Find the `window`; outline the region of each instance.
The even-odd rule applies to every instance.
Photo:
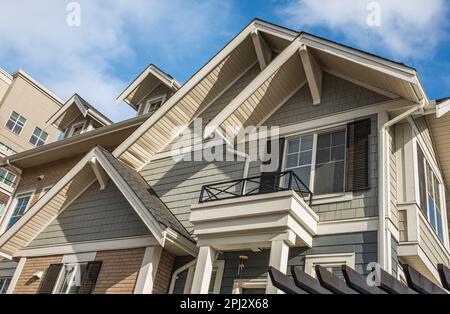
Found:
[[[213,268],[211,276],[209,289],[208,294],[220,294],[220,292],[222,280],[224,269],[224,265],[225,261],[216,261]]]
[[[1,182],[6,185],[11,187],[12,186],[13,186],[16,179],[16,175],[13,173],[3,168],[0,168],[0,182]]]
[[[72,126],[68,137],[69,137],[77,135],[82,134],[85,126],[85,122],[84,121],[76,124],[75,124]]]
[[[8,228],[15,224],[23,215],[26,211],[28,208],[29,203],[31,199],[32,194],[28,194],[28,195],[19,196],[17,199],[15,207],[12,215],[10,219],[8,224]]]
[[[82,280],[86,272],[88,263],[75,263],[69,264],[64,265],[60,275],[58,284],[56,286],[54,293],[57,294],[75,294],[79,293],[82,284]]]
[[[4,152],[4,154],[8,156],[11,155],[15,154],[16,152],[8,146],[5,144],[0,142],[0,151]]]
[[[0,277],[0,294],[6,294],[10,284],[12,278],[10,277]]]
[[[355,253],[339,253],[337,254],[311,255],[307,255],[305,258],[305,272],[312,276],[312,277],[316,277],[315,266],[319,265],[325,268],[339,277],[343,276],[342,270],[342,266],[345,265],[351,267],[353,270],[355,267]]]
[[[138,115],[151,114],[152,114],[158,110],[162,105],[165,99],[165,96],[159,96],[148,100],[140,105],[139,108]]]
[[[6,124],[6,128],[18,135],[20,134],[26,122],[26,118],[13,111],[11,114],[11,115]]]
[[[290,139],[288,143],[286,165],[286,170],[293,170],[298,176],[312,191],[315,195],[345,192],[346,147],[346,130],[341,130],[333,132],[305,136],[298,138]]]
[[[443,224],[441,202],[440,184],[436,176],[426,158],[422,150],[418,146],[418,163],[419,185],[419,195],[420,199],[419,202],[421,210],[440,239],[443,240]]]
[[[0,220],[2,216],[5,208],[6,206],[6,204],[2,202],[0,202]]]
[[[38,127],[36,127],[29,141],[31,144],[37,147],[44,145],[46,143],[48,136],[48,134]]]

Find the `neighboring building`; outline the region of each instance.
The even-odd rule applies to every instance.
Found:
[[[269,265],[288,275],[290,266],[295,266],[315,278],[319,264],[328,274],[342,277],[341,267],[345,265],[366,276],[374,263],[400,281],[406,282],[404,263],[415,269],[431,284],[442,287],[437,265],[450,266],[449,232],[446,194],[450,186],[450,148],[447,139],[450,135],[449,99],[429,101],[415,69],[305,33],[300,33],[256,19],[251,23],[182,86],[176,86],[170,77],[150,66],[119,98],[147,115],[136,117],[144,121],[132,134],[114,145],[84,146],[76,160],[64,163],[64,168],[46,193],[23,211],[23,216],[0,237],[0,255],[18,262],[13,278],[8,276],[10,293],[280,293],[268,276]],[[270,161],[277,161],[275,169],[268,169],[269,158],[260,162],[234,144],[240,127],[277,126],[281,138],[271,142]],[[217,155],[235,155],[234,160],[195,161],[203,152],[199,142],[209,146],[221,137],[226,140],[222,151],[214,149]],[[30,178],[50,175],[53,167],[43,168],[45,162],[26,157],[38,170]],[[26,163],[15,157],[8,163],[26,169]],[[202,135],[194,128],[197,117],[204,121]],[[168,93],[164,104],[150,105],[163,93]],[[240,139],[250,147],[256,146],[251,136]],[[22,209],[19,193],[15,209]],[[11,269],[11,262],[4,262],[5,268]],[[79,144],[73,143],[72,150],[76,151]],[[91,132],[99,132],[115,124]],[[264,144],[268,134],[262,134]],[[186,137],[185,130],[193,131]]]
[[[79,95],[75,94],[48,120],[47,124],[52,125],[60,130],[64,134],[62,138],[66,138],[88,132],[98,128],[112,124],[113,122],[97,110]]]
[[[52,126],[47,125],[46,122],[62,105],[61,100],[51,92],[33,79],[26,72],[19,70],[11,75],[0,68],[0,158],[18,153],[56,141],[59,136],[59,130]],[[13,167],[7,166],[0,169],[0,219],[19,180],[20,172]]]

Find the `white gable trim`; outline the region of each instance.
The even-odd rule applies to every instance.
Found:
[[[47,126],[53,125],[62,115],[65,112],[74,104],[76,105],[80,112],[84,117],[86,117],[87,111],[81,103],[78,98],[77,95],[73,95],[53,116],[47,121]]]
[[[436,106],[436,117],[439,118],[440,118],[446,114],[450,111],[450,99]]]

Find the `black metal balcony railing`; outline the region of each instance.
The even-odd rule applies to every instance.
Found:
[[[312,204],[312,198],[313,194],[297,175],[292,171],[285,171],[287,172],[271,173],[266,173],[259,176],[224,182],[207,185],[203,186],[201,192],[199,202],[202,203],[219,200],[237,198],[247,196],[271,193],[292,190],[296,192],[310,205]]]

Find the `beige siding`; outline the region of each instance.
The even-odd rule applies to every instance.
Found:
[[[449,261],[444,253],[443,249],[442,249],[437,241],[436,236],[432,232],[434,231],[429,230],[425,224],[426,222],[422,221],[420,224],[420,246],[430,260],[434,265],[442,264],[449,265]]]
[[[397,194],[397,170],[396,149],[395,136],[394,131],[394,127],[389,130],[388,138],[389,160],[389,176],[390,198],[390,204],[391,220],[398,229],[398,210],[397,203],[398,199]]]

